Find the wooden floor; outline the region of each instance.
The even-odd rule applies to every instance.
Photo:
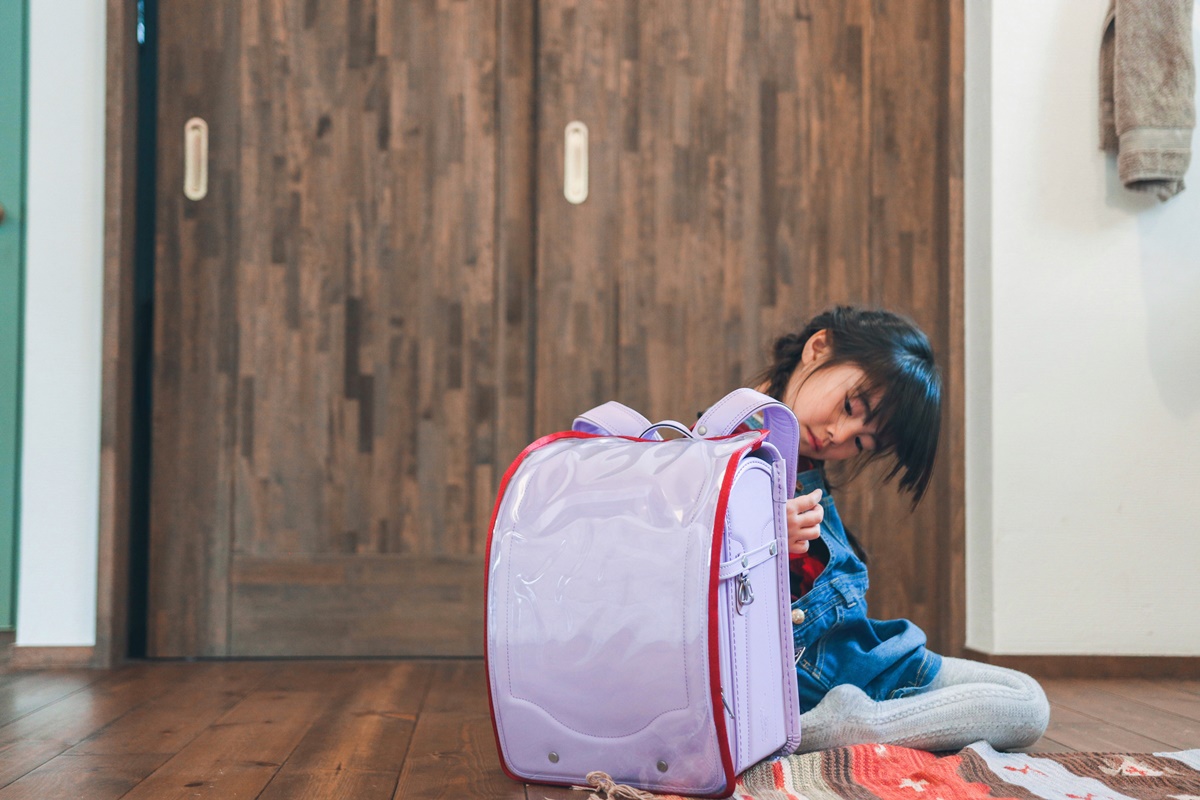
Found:
[[[488,711],[483,664],[477,660],[443,661],[265,661],[137,663],[108,672],[77,670],[9,672],[0,676],[0,799],[237,798],[272,800],[311,798],[493,798],[579,800],[582,792],[513,783],[500,771]],[[1200,748],[1200,681],[1058,679],[1043,682],[1054,706],[1051,727],[1034,751],[1090,750],[1143,752]]]

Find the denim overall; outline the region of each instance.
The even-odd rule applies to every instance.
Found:
[[[850,683],[859,687],[875,701],[902,697],[918,692],[934,679],[941,665],[941,656],[926,649],[926,634],[909,620],[876,621],[868,618],[865,596],[868,585],[867,568],[849,546],[842,523],[819,470],[808,470],[797,475],[797,494],[806,494],[821,487],[824,518],[821,524],[821,540],[829,551],[829,561],[810,590],[791,605],[804,613],[801,621],[793,626],[801,712],[813,708],[833,686]],[[793,611],[793,620],[801,617]]]

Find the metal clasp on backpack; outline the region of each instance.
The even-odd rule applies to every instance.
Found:
[[[722,582],[733,578],[736,582],[734,598],[738,614],[744,614],[744,607],[754,602],[754,593],[749,577],[749,570],[778,555],[779,549],[776,541],[773,540],[765,544],[729,561],[721,563],[719,575]]]
[[[742,572],[738,575],[735,598],[737,614],[744,615],[744,607],[749,605],[754,602],[754,594],[749,579],[748,571],[749,567],[749,554],[742,554],[741,561]]]

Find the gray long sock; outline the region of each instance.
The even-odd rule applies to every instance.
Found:
[[[945,656],[940,671],[925,691],[901,699],[873,701],[859,688],[850,684],[835,686],[814,708],[801,716],[801,751],[806,752],[861,743],[887,743],[928,750],[956,750],[983,739],[999,750],[1030,746],[1042,736],[1049,722],[1049,705],[1039,684],[1032,677],[1013,670]]]

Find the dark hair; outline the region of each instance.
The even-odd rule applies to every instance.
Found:
[[[862,369],[866,376],[855,392],[868,397],[880,393],[880,399],[867,418],[878,422],[877,448],[866,456],[863,465],[888,455],[895,459],[884,479],[885,483],[898,475],[900,491],[912,492],[914,508],[924,495],[932,475],[940,432],[942,379],[928,339],[913,321],[889,311],[839,305],[813,318],[800,332],[782,336],[773,344],[773,364],[761,375],[757,385],[767,384],[766,393],[781,401],[793,373],[800,364],[805,343],[819,330],[828,330],[830,357],[818,366],[818,370],[840,364],[852,364]]]

